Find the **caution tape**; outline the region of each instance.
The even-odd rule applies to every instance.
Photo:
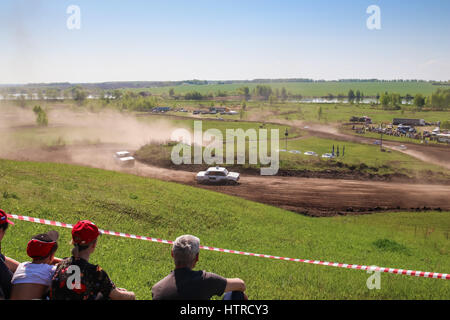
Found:
[[[200,249],[249,256],[296,262],[300,262],[304,263],[342,268],[359,270],[363,270],[379,272],[396,274],[420,277],[450,280],[450,274],[439,273],[435,272],[428,272],[408,270],[395,268],[390,268],[352,264],[329,262],[317,260],[298,259],[262,254],[252,253],[240,251],[206,246],[200,246]],[[17,215],[11,214],[7,214],[9,218],[41,224],[72,229],[73,225],[50,220]],[[135,235],[131,234],[99,229],[102,234],[104,234],[121,237],[148,241],[169,244],[173,244],[173,241],[150,237]]]

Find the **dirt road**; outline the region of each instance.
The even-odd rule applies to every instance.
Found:
[[[118,145],[92,145],[90,146],[76,146],[60,148],[55,150],[38,150],[32,152],[8,154],[7,158],[16,160],[41,161],[76,164],[124,172],[132,174],[185,184],[223,193],[279,207],[296,212],[314,216],[329,216],[341,214],[358,214],[389,210],[412,210],[433,209],[450,210],[450,186],[366,181],[287,177],[242,176],[240,186],[211,186],[199,185],[194,181],[195,173],[184,171],[154,167],[141,163],[137,163],[134,169],[124,169],[114,165],[111,155],[118,150]]]

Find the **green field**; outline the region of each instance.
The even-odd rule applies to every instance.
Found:
[[[313,151],[321,155],[324,153],[331,153],[333,144],[335,147],[335,152],[337,152],[337,147],[340,146],[340,157],[335,158],[340,162],[349,166],[353,166],[357,167],[362,165],[367,166],[372,168],[372,173],[384,174],[397,172],[412,176],[419,171],[447,172],[448,177],[449,172],[441,167],[426,163],[410,156],[397,151],[385,152],[380,152],[380,146],[338,141],[313,137],[309,137],[304,139],[288,141],[288,150]],[[311,156],[291,154],[287,152],[282,152],[279,159],[287,161],[286,166],[291,163],[290,167],[307,169],[316,167],[320,168],[320,163],[328,163],[331,161],[315,158],[311,159]],[[342,157],[342,150],[345,145],[345,155]],[[285,147],[284,143],[280,143],[281,147]]]
[[[323,104],[289,103],[279,104],[269,107],[268,104],[260,103],[249,103],[247,116],[257,115],[266,111],[272,111],[268,119],[299,120],[324,123],[343,123],[348,122],[352,116],[369,116],[374,124],[385,123],[392,123],[393,118],[403,118],[424,119],[428,122],[432,122],[450,120],[450,113],[447,111],[416,111],[413,107],[405,106],[403,110],[382,110],[380,106],[375,106],[360,104],[361,105],[337,104]],[[318,114],[319,108],[322,108],[322,114],[319,120]]]
[[[352,88],[355,92],[358,90],[362,91],[366,96],[376,96],[377,93],[384,93],[385,91],[398,93],[402,95],[408,94],[413,95],[419,93],[428,95],[440,88],[446,88],[446,86],[439,86],[426,82],[345,82],[330,81],[326,82],[283,82],[263,83],[263,85],[270,85],[273,90],[284,88],[292,94],[296,95],[300,94],[305,97],[321,97],[330,94],[336,95],[341,94],[347,95],[348,91]],[[251,90],[256,87],[260,83],[235,83],[231,84],[192,85],[184,85],[165,87],[157,87],[145,89],[132,89],[135,91],[148,91],[154,94],[168,94],[170,89],[174,89],[175,94],[184,94],[188,92],[197,91],[202,94],[215,93],[219,91],[226,92],[230,95],[237,95],[237,89],[246,86]]]
[[[72,223],[80,219],[90,219],[104,229],[169,239],[188,233],[199,236],[203,245],[290,257],[438,272],[447,272],[450,265],[449,242],[450,221],[448,212],[385,213],[360,216],[339,216],[331,218],[310,218],[276,208],[201,189],[108,171],[67,165],[8,161],[0,160],[0,207],[8,212]],[[367,290],[367,272],[205,251],[201,251],[198,267],[229,277],[240,277],[246,281],[249,299],[449,299],[450,283],[444,280],[381,274],[381,290]],[[151,286],[173,269],[169,245],[107,236],[102,236],[90,261],[101,264],[118,286],[135,291],[138,299],[151,299]],[[25,250],[29,238],[34,234],[49,230],[48,226],[16,221],[16,225],[9,229],[2,243],[2,252],[20,261],[28,260]],[[57,255],[61,257],[69,255],[70,229],[57,229],[61,234]]]

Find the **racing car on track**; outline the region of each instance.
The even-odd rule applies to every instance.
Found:
[[[200,171],[196,176],[196,181],[199,183],[212,183],[233,184],[237,184],[240,178],[240,174],[235,172],[229,172],[226,168],[220,167],[211,167],[204,171]]]
[[[135,158],[131,156],[131,153],[127,151],[119,151],[114,154],[114,159],[115,163],[122,167],[134,167],[135,165]]]

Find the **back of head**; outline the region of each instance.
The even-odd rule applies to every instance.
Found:
[[[200,246],[200,241],[197,237],[190,235],[184,235],[179,237],[174,241],[172,251],[175,264],[176,267],[187,267],[191,268],[195,264],[197,256],[199,252]]]
[[[54,231],[49,231],[48,233],[35,235],[28,243],[27,248],[27,252],[28,256],[34,260],[39,261],[44,260],[50,257],[53,257],[58,247],[57,241],[59,237],[58,232]]]
[[[99,229],[95,224],[88,220],[82,220],[73,226],[72,231],[72,243],[74,244],[74,248],[72,251],[72,255],[77,256],[83,251],[89,248],[91,245],[96,244],[98,236],[100,235]]]

